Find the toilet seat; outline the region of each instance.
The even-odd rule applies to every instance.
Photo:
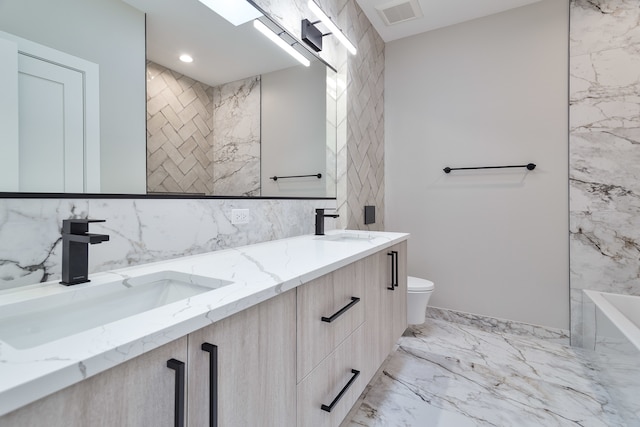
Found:
[[[424,279],[411,276],[408,276],[408,292],[417,293],[428,292],[433,291],[434,287],[434,282]]]

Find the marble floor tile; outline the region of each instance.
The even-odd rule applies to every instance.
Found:
[[[411,327],[399,341],[399,348],[390,356],[362,396],[360,406],[350,414],[351,418],[343,423],[343,427],[376,426],[465,427],[470,426],[531,427],[573,426],[608,427],[625,425],[611,404],[609,396],[598,380],[598,373],[583,350],[549,340],[505,333],[484,331],[469,325],[458,324],[438,319],[427,319],[426,323],[417,327]]]

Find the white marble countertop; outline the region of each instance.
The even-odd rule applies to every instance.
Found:
[[[23,287],[13,291],[0,291],[0,314],[14,303],[47,296],[77,291],[86,288],[161,271],[173,271],[231,281],[232,284],[44,344],[24,349],[15,349],[0,339],[0,416],[192,332],[367,256],[407,239],[409,235],[404,233],[353,231],[329,231],[328,236],[339,234],[363,237],[339,241],[307,235],[148,264],[91,275],[89,283],[67,287],[54,282],[50,282]]]

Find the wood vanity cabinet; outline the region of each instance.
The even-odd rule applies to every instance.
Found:
[[[368,383],[389,354],[407,326],[407,271],[406,266],[407,246],[405,241],[298,287],[297,343],[298,383],[297,390],[297,427],[336,427],[340,425]],[[321,322],[321,317],[331,317],[323,313],[340,312],[340,306],[347,309],[333,323]],[[349,300],[354,297],[360,298],[359,302],[347,308]]]
[[[0,427],[77,427],[148,426],[231,427],[258,426],[338,427],[407,326],[406,308],[407,298],[406,242],[402,242],[332,272],[215,323],[1,417]],[[182,364],[184,385],[177,388],[178,371],[166,367],[170,359]],[[177,401],[184,403],[183,412],[177,411]]]
[[[188,398],[187,409],[189,426],[197,427],[210,426],[210,417],[216,416],[211,410],[211,395],[210,369],[213,355],[201,348],[204,343],[217,346],[217,384],[213,384],[217,392],[217,427],[259,426],[264,427],[295,426],[295,406],[296,362],[296,291],[292,290],[189,334],[188,339]]]
[[[292,290],[158,348],[8,414],[0,418],[0,427],[102,427],[125,426],[210,426],[210,354],[202,349],[202,343],[208,343],[217,346],[217,374],[214,379],[217,389],[217,427],[255,426],[295,426],[296,375],[295,347],[296,291]],[[176,390],[176,371],[168,368],[167,363],[171,359],[184,364],[184,386],[180,391]],[[181,399],[184,405],[182,424],[176,421],[176,393],[182,393]]]
[[[173,358],[183,361],[187,360],[187,337],[183,337],[137,357],[10,413],[0,418],[0,427],[102,427],[125,426],[174,426],[175,372],[167,368],[167,361]]]

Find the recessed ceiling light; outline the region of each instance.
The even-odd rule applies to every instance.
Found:
[[[186,54],[181,54],[179,58],[181,62],[189,63],[193,62],[193,58],[190,55]]]

